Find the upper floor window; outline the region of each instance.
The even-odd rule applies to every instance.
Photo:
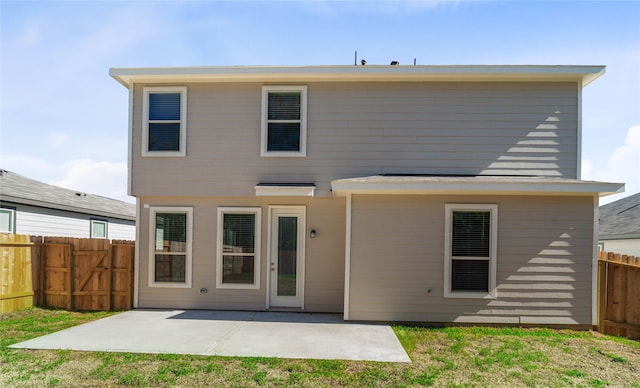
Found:
[[[92,219],[91,222],[91,238],[97,238],[106,239],[107,237],[107,221],[102,220]]]
[[[145,87],[143,91],[143,143],[142,156],[186,156],[186,113],[187,87]]]
[[[13,209],[5,208],[0,208],[0,232],[5,233],[15,233],[15,212]]]
[[[261,156],[306,157],[307,128],[306,117],[307,93],[307,87],[303,85],[295,86],[263,86],[262,91],[262,116],[261,139]]]
[[[444,295],[447,297],[496,298],[497,222],[497,205],[485,204],[446,204],[445,231],[445,286]]]

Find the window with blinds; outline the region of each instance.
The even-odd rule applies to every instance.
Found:
[[[445,278],[445,296],[486,296],[495,294],[495,262],[497,210],[497,205],[486,205],[470,204],[468,205],[447,205],[447,215]]]
[[[259,288],[259,272],[260,208],[218,208],[217,267],[216,283],[218,288]]]
[[[186,87],[149,87],[144,89],[144,100],[143,113],[144,117],[143,138],[143,156],[186,156]]]
[[[152,234],[151,238],[150,281],[150,286],[167,286],[190,287],[191,281],[191,230],[192,208],[173,208],[155,207],[150,209],[151,215]]]
[[[306,156],[306,86],[263,86],[262,133],[261,156]]]

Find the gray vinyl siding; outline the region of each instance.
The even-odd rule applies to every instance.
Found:
[[[91,219],[99,219],[107,222],[107,238],[119,240],[135,240],[135,221],[122,220],[106,217],[98,217],[84,214],[33,206],[16,204],[11,206],[16,207],[15,218],[16,233],[21,234],[43,236],[75,237],[80,238],[90,238]]]
[[[345,198],[300,198],[254,197],[216,197],[198,198],[176,197],[140,197],[139,245],[140,253],[138,286],[139,290],[139,308],[178,308],[244,310],[266,310],[268,289],[268,210],[270,205],[306,205],[306,238],[304,306],[307,312],[342,312],[344,297],[345,203]],[[261,207],[260,289],[216,289],[216,257],[217,207]],[[149,253],[149,209],[146,205],[153,207],[168,206],[193,207],[193,213],[193,276],[191,288],[148,287]],[[308,233],[312,229],[316,229],[317,237],[311,240]],[[198,291],[206,287],[209,291],[204,295]]]
[[[593,199],[589,197],[482,196],[378,196],[354,195],[352,201],[351,262],[349,318],[355,320],[527,324],[591,324],[591,308],[593,233]],[[445,207],[446,203],[475,203],[498,204],[497,299],[464,299],[443,297],[444,268],[444,237]]]
[[[142,157],[142,84],[136,85],[134,95],[131,179],[133,196],[252,196],[258,182],[282,183],[315,182],[318,196],[329,196],[331,180],[386,173],[405,174],[534,175],[577,178],[578,104],[579,86],[575,83],[459,83],[447,82],[315,83],[308,83],[308,131],[307,156],[302,158],[260,157],[261,83],[188,83],[187,156],[175,158]]]

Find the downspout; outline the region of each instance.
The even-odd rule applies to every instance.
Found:
[[[136,239],[134,265],[133,288],[133,309],[138,308],[139,302],[139,286],[140,264],[140,229],[140,216],[141,212],[140,208],[141,204],[138,198],[136,196]],[[133,120],[134,98],[134,92],[135,84],[131,83],[129,87],[129,104],[128,127],[128,171],[127,187],[128,195],[132,196],[132,171],[133,149]]]
[[[352,196],[351,192],[346,195],[346,225],[345,248],[345,270],[344,293],[344,314],[343,318],[345,321],[349,320],[350,296],[350,277],[351,255],[351,226]]]
[[[595,326],[598,324],[598,301],[599,297],[598,292],[598,249],[599,227],[599,193],[595,193],[593,196],[593,231],[592,254],[592,304],[591,308],[592,310],[592,325]]]
[[[140,208],[141,204],[138,198],[136,198],[136,235],[135,254],[135,258],[133,282],[133,308],[136,309],[138,308],[139,300],[139,291],[140,259],[140,229],[139,224],[141,211]]]
[[[576,176],[575,178],[579,180],[581,179],[581,168],[582,148],[581,144],[582,138],[582,92],[583,88],[581,83],[579,81],[577,84],[577,116],[576,118],[577,122],[576,145],[577,149],[576,150],[577,157]]]

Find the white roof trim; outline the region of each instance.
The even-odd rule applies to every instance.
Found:
[[[255,187],[255,195],[258,196],[309,196],[313,197],[315,190],[315,186],[293,186],[289,185],[285,186],[271,185],[259,185]]]
[[[371,176],[358,178],[335,180],[331,182],[333,194],[337,196],[344,196],[348,194],[464,194],[525,195],[592,195],[598,193],[603,196],[624,192],[624,184],[555,178],[535,177],[507,177],[485,176],[461,177],[431,176]]]
[[[301,82],[324,81],[451,81],[484,82],[502,82],[507,81],[540,82],[546,81],[557,82],[565,81],[578,82],[585,86],[605,73],[605,66],[547,65],[405,65],[392,66],[387,65],[343,66],[239,66],[126,68],[111,68],[109,74],[128,89],[134,83],[149,83],[226,82]]]

